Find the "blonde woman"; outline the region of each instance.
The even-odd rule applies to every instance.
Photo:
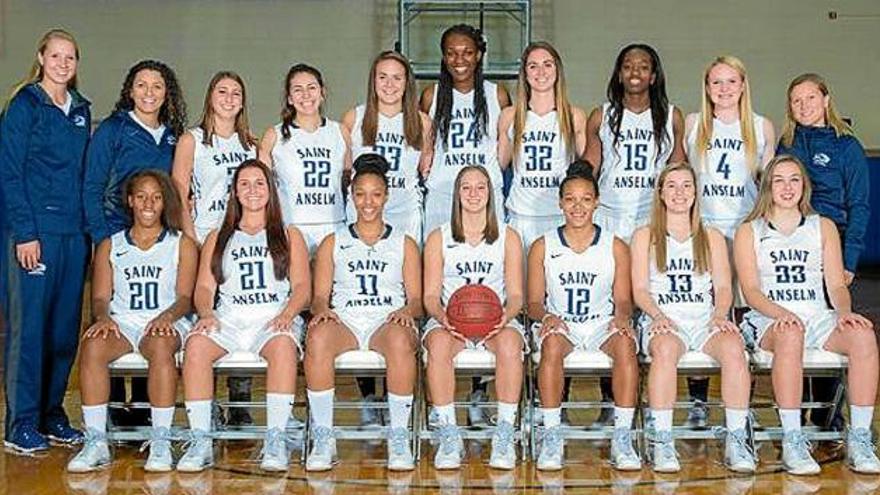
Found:
[[[851,297],[846,285],[839,238],[836,227],[832,221],[815,213],[810,204],[812,188],[804,166],[792,155],[779,155],[768,164],[763,176],[756,207],[738,230],[735,239],[735,262],[746,301],[752,309],[744,318],[744,329],[754,332],[760,349],[773,353],[772,382],[784,434],[782,459],[785,470],[794,475],[818,474],[821,468],[810,455],[808,442],[801,430],[801,412],[803,352],[805,348],[822,349],[847,356],[849,360],[847,391],[850,408],[851,428],[847,435],[847,463],[855,472],[880,473],[880,461],[875,454],[870,431],[878,382],[878,353],[875,333],[871,321],[852,311]]]
[[[703,226],[696,194],[696,173],[687,163],[671,164],[660,173],[655,190],[650,224],[637,230],[632,241],[632,279],[634,300],[643,313],[639,323],[643,348],[651,358],[648,389],[654,431],[652,435],[654,470],[658,472],[676,472],[680,470],[672,436],[672,417],[677,388],[677,364],[686,351],[703,351],[721,364],[722,375],[722,398],[725,408],[726,425],[725,464],[735,472],[755,472],[755,457],[746,443],[746,427],[750,382],[748,367],[744,354],[744,342],[740,331],[729,318],[733,295],[727,246],[724,237],[717,229]]]

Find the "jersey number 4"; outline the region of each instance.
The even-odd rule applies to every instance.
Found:
[[[473,123],[469,125],[466,134],[465,131],[465,124],[460,122],[452,122],[450,125],[449,134],[450,146],[453,148],[464,148],[466,142],[471,142],[475,146],[480,142],[480,138],[477,134],[476,129],[476,124]]]

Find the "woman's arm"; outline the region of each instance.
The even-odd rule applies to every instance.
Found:
[[[334,277],[334,264],[333,253],[335,245],[335,234],[330,234],[322,240],[316,252],[314,262],[314,275],[312,304],[311,311],[316,316],[330,311],[331,296]]]
[[[406,305],[390,313],[386,321],[413,328],[417,328],[415,319],[423,316],[421,260],[417,244],[409,237],[405,235],[403,250],[403,282],[406,295]]]
[[[771,300],[761,291],[760,277],[757,258],[754,247],[754,234],[751,223],[747,223],[740,226],[737,230],[734,241],[734,258],[736,271],[741,290],[748,305],[753,309],[773,320],[789,318],[795,315]]]
[[[582,108],[575,106],[571,106],[571,111],[574,130],[574,144],[573,157],[580,157],[585,153],[587,144],[587,118],[586,113]]]
[[[730,310],[733,303],[733,294],[732,277],[728,255],[727,240],[716,228],[706,228],[709,242],[711,275],[714,295],[714,309],[712,315],[712,326],[721,330],[736,331],[737,328],[730,318],[731,314]]]
[[[536,321],[541,321],[547,315],[545,303],[546,291],[546,284],[544,266],[545,244],[544,238],[540,236],[532,245],[528,255],[527,264],[527,313],[530,319]]]
[[[145,330],[146,334],[163,335],[175,335],[173,324],[178,320],[191,312],[193,293],[197,275],[199,254],[196,242],[185,234],[181,234],[177,264],[176,295],[175,301],[147,324]]]
[[[178,192],[181,203],[181,223],[184,233],[193,239],[197,239],[191,209],[188,207],[194,163],[195,140],[193,135],[186,131],[179,139],[175,149],[175,153],[172,168],[172,178]]]
[[[290,285],[291,294],[281,313],[268,323],[267,327],[276,331],[289,331],[291,323],[297,315],[309,307],[312,297],[311,276],[310,272],[308,250],[301,233],[296,227],[290,226],[286,229],[289,252],[288,278]]]
[[[672,118],[673,128],[673,133],[672,140],[673,148],[668,160],[667,163],[675,163],[687,161],[687,158],[683,144],[684,134],[684,119],[681,112],[678,107],[673,107],[673,114]]]
[[[271,168],[274,166],[271,152],[276,142],[277,136],[274,127],[269,127],[265,132],[259,143],[257,155],[258,155],[258,159]]]
[[[110,336],[117,338],[122,338],[118,325],[110,316],[110,303],[113,291],[113,268],[110,261],[112,243],[110,239],[104,239],[95,250],[95,258],[93,262],[92,282],[92,323],[83,334],[84,338],[106,338]]]
[[[442,234],[439,228],[430,233],[424,247],[424,261],[423,265],[424,269],[424,304],[427,315],[435,319],[446,327],[446,313],[441,301],[443,277],[443,269]]]
[[[499,118],[497,134],[498,138],[497,145],[497,154],[500,167],[505,170],[510,164],[513,155],[512,142],[509,135],[510,130],[513,125],[515,110],[513,107],[506,107],[501,113]]]
[[[504,306],[504,317],[497,328],[505,326],[512,320],[518,316],[522,309],[524,300],[523,293],[524,282],[523,275],[522,242],[519,235],[512,228],[508,227],[504,233],[505,239],[504,272],[506,299]]]
[[[422,178],[426,178],[430,171],[432,164],[434,153],[434,135],[432,122],[426,113],[420,111],[420,116],[422,128],[422,144],[419,162],[419,171]]]
[[[615,265],[613,288],[614,315],[613,328],[625,332],[632,332],[632,315],[633,305],[631,275],[632,269],[629,249],[625,243],[619,238],[615,238],[613,242],[613,253]]]
[[[587,121],[586,128],[586,146],[583,157],[585,160],[593,166],[594,177],[598,178],[601,171],[602,161],[602,145],[599,133],[602,121],[602,111],[601,107],[596,107],[591,112]]]

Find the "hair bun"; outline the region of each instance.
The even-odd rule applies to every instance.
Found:
[[[587,180],[594,181],[593,170],[593,166],[588,162],[579,158],[570,164],[566,172],[566,177],[573,177],[582,178]]]
[[[368,153],[359,156],[353,163],[353,167],[355,174],[368,173],[376,173],[382,176],[385,176],[390,168],[389,164],[385,157],[376,153]]]

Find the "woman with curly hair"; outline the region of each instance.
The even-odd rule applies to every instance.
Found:
[[[154,168],[170,173],[177,138],[185,131],[186,117],[186,105],[174,71],[164,63],[153,60],[144,60],[134,65],[128,72],[113,112],[97,128],[87,153],[83,195],[86,218],[86,229],[96,244],[130,225],[131,221],[124,208],[122,184],[137,171]]]

